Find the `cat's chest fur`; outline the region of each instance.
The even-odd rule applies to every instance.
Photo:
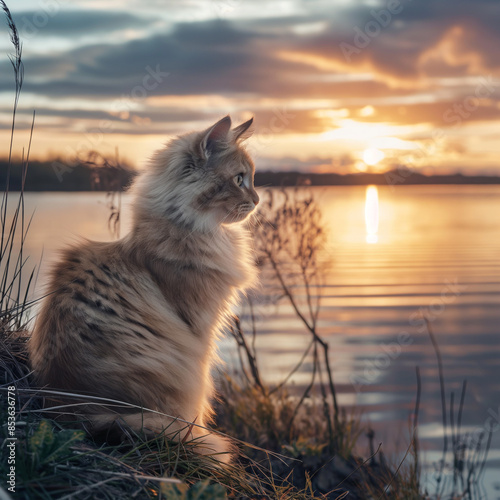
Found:
[[[146,275],[159,290],[168,308],[173,310],[195,335],[204,336],[212,332],[229,312],[239,289],[247,288],[255,278],[255,271],[250,253],[246,231],[242,228],[226,227],[214,234],[189,234],[183,235],[169,227],[162,227],[163,231],[171,231],[168,235],[150,239],[148,247],[134,248],[128,252],[137,271]],[[142,241],[136,234],[133,241]]]

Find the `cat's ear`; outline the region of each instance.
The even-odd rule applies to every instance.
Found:
[[[250,128],[253,122],[253,116],[252,118],[232,130],[232,138],[235,143],[238,140],[244,140],[250,137],[253,133],[253,129]]]
[[[204,132],[200,144],[200,152],[204,158],[208,158],[212,152],[222,145],[228,142],[228,134],[231,127],[231,119],[229,115],[227,115]]]

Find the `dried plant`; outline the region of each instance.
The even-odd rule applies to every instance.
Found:
[[[131,170],[129,166],[121,163],[117,148],[114,159],[109,158],[96,151],[88,151],[86,158],[80,162],[91,167],[91,186],[93,190],[106,191],[106,207],[109,211],[108,224],[108,229],[111,235],[116,239],[120,238],[121,227],[122,193],[125,182],[129,179]]]
[[[314,386],[318,381],[323,401],[323,409],[327,424],[331,451],[339,449],[338,430],[341,425],[328,344],[318,333],[318,320],[321,306],[322,280],[328,268],[328,262],[322,259],[326,239],[321,211],[309,190],[300,189],[290,190],[267,190],[264,194],[260,210],[256,217],[254,232],[257,258],[265,279],[277,285],[278,295],[289,303],[311,337],[311,342],[298,364],[278,387],[282,387],[299,368],[312,351],[313,365],[311,380],[302,395],[292,416],[292,421],[302,404],[310,394]],[[333,417],[330,411],[333,405]]]

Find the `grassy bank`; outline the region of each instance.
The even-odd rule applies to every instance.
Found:
[[[225,377],[220,388],[220,399],[217,405],[217,429],[234,438],[239,455],[232,465],[220,466],[213,460],[199,457],[192,449],[192,443],[174,444],[159,436],[156,440],[145,440],[143,436],[131,434],[123,443],[112,445],[93,441],[81,430],[60,425],[42,410],[43,398],[52,394],[32,386],[31,375],[26,355],[26,333],[2,330],[2,385],[14,398],[15,417],[15,498],[180,498],[273,498],[277,499],[348,498],[419,498],[417,478],[407,472],[396,474],[386,463],[380,450],[367,460],[354,456],[353,449],[362,431],[357,421],[343,416],[339,419],[341,427],[334,429],[334,437],[341,447],[331,451],[328,445],[326,425],[320,401],[304,405],[296,412],[297,398],[288,396],[285,389],[273,392],[265,386],[260,388]],[[5,479],[9,471],[9,453],[2,453],[0,473]],[[4,451],[9,443],[9,427],[3,426],[2,433]],[[7,423],[9,405],[3,404],[0,418]],[[391,493],[386,496],[384,492],[390,484]]]

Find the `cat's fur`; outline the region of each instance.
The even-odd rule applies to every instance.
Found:
[[[175,139],[164,149],[158,152],[133,186],[133,227],[130,233],[119,241],[109,243],[89,242],[67,249],[53,271],[50,287],[37,320],[30,344],[30,357],[37,381],[42,386],[123,401],[204,426],[209,423],[212,415],[210,400],[213,395],[211,368],[215,358],[215,339],[239,292],[252,284],[256,274],[249,246],[247,231],[240,223],[252,212],[259,200],[253,185],[254,164],[239,142],[247,136],[252,120],[233,129],[228,115],[204,132],[186,134]],[[199,447],[204,454],[226,451],[226,442],[196,426],[187,429],[185,423],[148,411],[87,405],[74,407],[92,433],[104,432],[117,422],[133,429],[165,433],[178,438],[207,436]],[[239,186],[238,174],[244,174],[243,184]]]

